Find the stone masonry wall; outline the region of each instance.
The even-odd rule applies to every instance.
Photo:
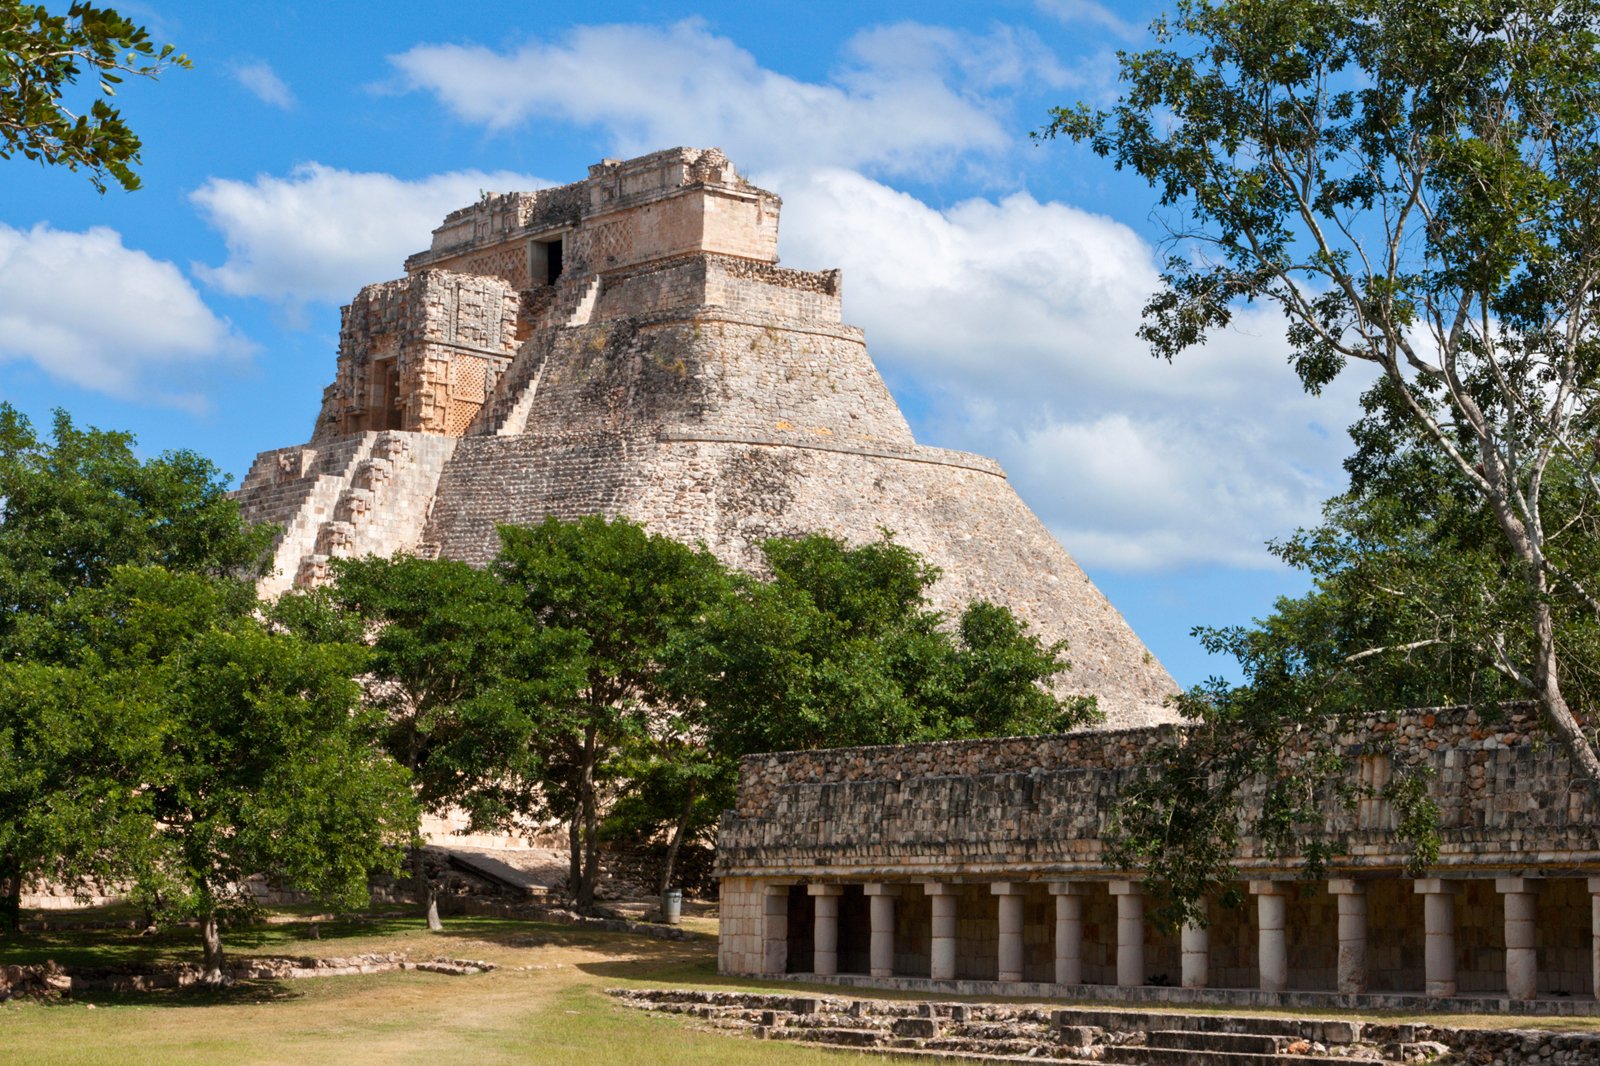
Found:
[[[465,439],[446,470],[426,539],[449,557],[484,563],[496,552],[495,524],[537,522],[549,513],[565,517],[586,513],[624,514],[689,543],[700,539],[732,566],[760,570],[760,546],[767,538],[821,531],[856,542],[874,539],[884,527],[944,571],[932,594],[936,606],[950,610],[981,596],[1007,605],[1046,639],[1068,638],[1073,669],[1059,680],[1063,691],[1095,693],[1111,725],[1159,721],[1171,714],[1160,705],[1172,683],[1140,646],[1133,632],[999,475],[964,467],[843,450],[724,442],[667,442],[596,436],[578,442],[525,438]]]
[[[313,443],[373,430],[395,429],[461,435],[494,390],[496,378],[516,350],[520,301],[509,285],[497,278],[433,271],[365,287],[344,311],[334,382],[328,387],[312,437]]]
[[[740,809],[725,816],[719,839],[719,870],[738,875],[909,877],[955,872],[976,875],[1110,875],[1101,858],[1101,840],[1112,805],[1130,779],[1130,730],[1118,733],[848,750],[812,756],[753,756],[744,762]],[[1392,761],[1431,769],[1430,793],[1440,807],[1441,852],[1435,876],[1451,876],[1451,870],[1517,870],[1533,862],[1600,869],[1594,798],[1576,781],[1560,749],[1534,743],[1527,734],[1532,721],[1517,712],[1495,724],[1468,710],[1454,709],[1403,716],[1398,722],[1371,721],[1358,735],[1387,734],[1396,744]],[[1385,819],[1330,804],[1321,835],[1341,848],[1340,869],[1398,869],[1405,854]],[[1238,855],[1242,866],[1266,874],[1294,871],[1294,860],[1268,856],[1259,842],[1246,837]],[[1303,967],[1321,972],[1328,960],[1304,959]],[[1023,756],[1029,743],[1037,748],[1031,768]]]
[[[840,294],[839,271],[807,272],[782,269],[770,264],[719,255],[700,254],[654,263],[636,269],[603,274],[603,293],[595,313],[596,321],[649,314],[666,310],[714,307],[735,315],[767,315],[788,324],[809,323],[839,324],[840,320]]]

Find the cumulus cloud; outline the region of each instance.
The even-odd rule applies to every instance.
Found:
[[[1026,31],[1000,27],[981,37],[907,22],[866,31],[848,43],[845,64],[826,82],[806,82],[763,68],[751,53],[692,19],[665,27],[634,25],[580,26],[555,41],[535,40],[508,52],[475,45],[423,44],[391,58],[406,88],[431,92],[457,117],[498,131],[536,119],[551,119],[601,128],[619,153],[630,156],[674,144],[719,145],[743,166],[764,167],[807,162],[908,174],[943,170],[961,153],[995,153],[1012,144],[995,91],[1024,84],[1063,85],[1069,77],[1038,39]]]
[[[0,223],[0,358],[28,360],[55,377],[88,389],[196,409],[205,405],[192,383],[220,364],[235,362],[249,355],[249,345],[207,307],[196,290],[175,265],[124,246],[117,231],[97,226],[84,232],[61,231],[43,224],[21,231]]]
[[[1135,232],[1110,219],[1020,193],[997,201],[975,199],[941,210],[850,171],[761,175],[785,196],[784,251],[790,266],[845,268],[845,318],[865,327],[874,356],[892,380],[912,381],[930,401],[920,429],[929,442],[991,454],[1004,463],[1020,492],[1085,564],[1130,571],[1195,565],[1272,566],[1261,544],[1317,517],[1320,502],[1340,488],[1343,429],[1356,415],[1357,378],[1340,381],[1321,398],[1304,396],[1287,364],[1280,321],[1251,311],[1206,346],[1171,365],[1156,361],[1134,335],[1143,303],[1158,283],[1154,252]]]
[[[427,248],[431,231],[449,211],[475,202],[483,191],[533,190],[550,184],[533,177],[508,172],[456,171],[408,181],[385,173],[348,171],[311,163],[297,167],[287,176],[258,175],[253,181],[213,178],[191,194],[191,200],[227,243],[227,259],[219,266],[197,265],[196,272],[208,283],[232,295],[261,297],[294,308],[310,302],[343,303],[363,285],[397,276],[405,256]]]
[[[248,91],[263,103],[285,110],[293,109],[296,103],[295,94],[265,60],[233,64],[232,72],[236,80]]]

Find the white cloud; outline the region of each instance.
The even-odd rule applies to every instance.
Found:
[[[1087,25],[1098,27],[1124,39],[1135,39],[1143,35],[1144,29],[1142,25],[1124,18],[1096,0],[1036,0],[1037,8],[1068,26]]]
[[[296,103],[295,94],[265,60],[233,64],[232,73],[243,87],[263,103],[285,110],[292,109]]]
[[[500,131],[543,118],[602,128],[619,154],[633,155],[677,144],[721,147],[742,166],[756,168],[807,163],[918,174],[943,170],[964,153],[997,153],[1013,143],[994,90],[1030,83],[1061,85],[1069,78],[1039,41],[1026,31],[1000,28],[982,37],[908,23],[868,30],[849,42],[847,64],[828,82],[804,82],[762,67],[751,53],[692,20],[665,27],[627,25],[579,26],[555,42],[533,41],[507,53],[476,45],[424,44],[392,57],[406,88],[430,91],[459,118]]]
[[[530,176],[504,172],[457,171],[409,181],[385,173],[353,172],[311,163],[297,167],[286,177],[261,175],[249,182],[213,177],[191,195],[191,199],[227,242],[228,258],[220,265],[194,268],[205,281],[230,294],[266,298],[294,308],[309,302],[344,303],[364,285],[401,275],[405,256],[428,248],[431,231],[449,211],[475,202],[482,191],[532,190],[550,184]]]
[[[1144,301],[1157,285],[1154,251],[1131,229],[1104,217],[1018,193],[997,202],[975,199],[941,211],[854,173],[835,170],[757,176],[785,196],[784,249],[789,265],[845,268],[845,319],[865,327],[873,355],[891,379],[913,381],[933,402],[920,431],[933,442],[1000,458],[1025,498],[1083,563],[1127,571],[1204,564],[1274,566],[1261,544],[1316,519],[1321,501],[1342,487],[1343,428],[1356,417],[1357,377],[1341,380],[1321,398],[1304,396],[1287,364],[1280,320],[1258,311],[1241,314],[1233,327],[1171,365],[1155,360],[1134,334]]]
[[[220,364],[241,360],[250,346],[206,306],[197,292],[175,265],[124,246],[118,232],[99,226],[80,233],[57,230],[43,224],[21,231],[0,223],[0,358],[29,360],[53,376],[88,389],[196,409],[205,405],[193,382]]]

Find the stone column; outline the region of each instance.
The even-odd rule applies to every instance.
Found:
[[[767,884],[763,886],[762,913],[762,974],[782,974],[786,972],[788,963],[788,906],[790,884]]]
[[[1344,994],[1359,994],[1367,992],[1367,939],[1368,917],[1365,883],[1350,879],[1331,879],[1328,883],[1328,891],[1337,898],[1338,915],[1337,991]]]
[[[1596,998],[1600,1000],[1600,877],[1590,877],[1588,881],[1588,887],[1591,898],[1592,971],[1592,987]]]
[[[930,898],[932,916],[930,946],[930,977],[934,980],[954,980],[956,972],[956,909],[958,885],[931,882],[924,885],[925,892]]]
[[[991,893],[998,897],[998,961],[997,980],[1001,982],[1021,982],[1023,975],[1023,927],[1024,923],[1023,896],[1026,886],[1019,883],[991,883]]]
[[[838,924],[839,898],[844,890],[841,885],[812,883],[807,886],[808,895],[812,896],[814,907],[813,936],[813,973],[820,976],[828,976],[837,974]]]
[[[1535,885],[1532,879],[1516,877],[1496,878],[1496,888],[1503,898],[1504,911],[1505,971],[1507,992],[1511,999],[1532,1000],[1537,994],[1537,969],[1535,927]]]
[[[1077,985],[1082,983],[1082,901],[1086,885],[1067,882],[1058,882],[1049,884],[1049,892],[1055,897],[1056,911],[1055,940],[1055,982],[1059,985]]]
[[[1417,879],[1414,883],[1414,892],[1424,895],[1425,915],[1425,993],[1430,996],[1445,997],[1454,996],[1457,990],[1456,969],[1454,886],[1442,878]]]
[[[1137,987],[1145,984],[1144,938],[1144,905],[1141,883],[1133,881],[1111,881],[1110,891],[1117,901],[1117,984],[1122,987]]]
[[[1258,958],[1259,988],[1265,992],[1282,992],[1287,988],[1288,964],[1286,924],[1287,884],[1268,881],[1250,881],[1250,890],[1258,899]]]
[[[900,884],[875,883],[865,885],[865,893],[869,900],[870,914],[870,933],[869,972],[872,977],[893,977],[894,955],[895,899],[900,893]]]
[[[1207,988],[1209,973],[1209,927],[1185,923],[1181,932],[1181,985],[1186,988]]]

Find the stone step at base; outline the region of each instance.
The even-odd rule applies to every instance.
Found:
[[[804,1029],[759,1026],[749,1031],[757,1038],[812,1043],[833,1047],[870,1049],[874,1055],[913,1058],[1001,1063],[1033,1063],[1048,1062],[1071,1066],[1095,1066],[1100,1060],[1082,1058],[1069,1053],[1075,1049],[1056,1048],[1045,1045],[1027,1045],[1028,1051],[1001,1051],[940,1046],[948,1042],[902,1039],[885,1039],[885,1034],[872,1030],[829,1028]]]
[[[1333,1062],[1352,1062],[1356,1060],[1294,1054],[1211,1051],[1182,1048],[1168,1048],[1143,1045],[1106,1046],[1101,1061],[1106,1064],[1120,1064],[1124,1066],[1328,1066]],[[1367,1066],[1373,1066],[1374,1060],[1364,1060]]]
[[[1363,1023],[1349,1021],[1243,1015],[1182,1014],[1079,1008],[1060,1008],[1051,1012],[1052,1024],[1058,1026],[1082,1026],[1114,1031],[1134,1031],[1179,1030],[1195,1032],[1228,1032],[1311,1040],[1329,1044],[1348,1044],[1360,1038]]]
[[[1172,1029],[1150,1031],[1147,1036],[1147,1045],[1156,1048],[1173,1048],[1183,1050],[1212,1051],[1264,1054],[1277,1054],[1288,1041],[1283,1037],[1255,1034],[1211,1032]]]

